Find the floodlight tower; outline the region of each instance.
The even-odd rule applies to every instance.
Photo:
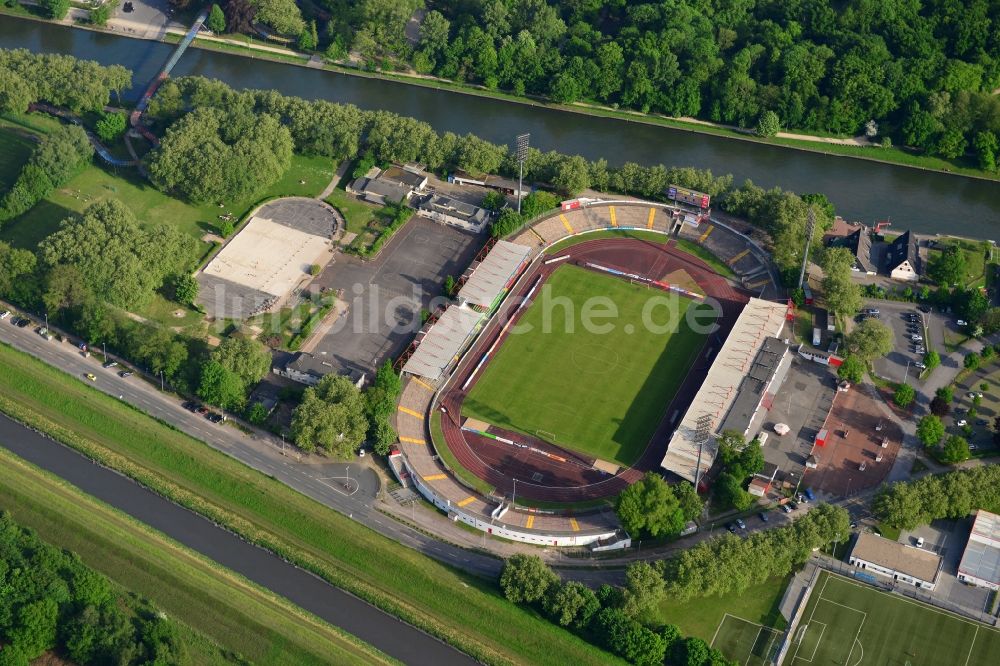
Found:
[[[813,209],[811,205],[808,210],[807,217],[806,240],[803,260],[798,287],[801,288],[804,282],[808,263],[809,252],[813,236],[815,224],[815,217]]]
[[[517,196],[517,211],[519,215],[521,211],[521,203],[523,187],[523,168],[528,152],[530,137],[530,133],[527,133],[516,136],[516,155],[519,166],[519,178]]]

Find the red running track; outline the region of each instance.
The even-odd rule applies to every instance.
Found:
[[[615,496],[647,471],[659,468],[672,430],[671,417],[676,411],[678,420],[694,398],[717,350],[721,346],[751,294],[734,287],[700,259],[677,249],[672,241],[663,244],[643,240],[618,238],[584,241],[552,256],[570,255],[572,263],[591,262],[658,280],[674,270],[684,269],[709,297],[715,299],[721,306],[720,328],[706,339],[706,343],[671,402],[667,405],[646,450],[635,464],[613,476],[581,466],[578,454],[570,454],[551,444],[520,435],[516,439],[573,460],[562,462],[464,431],[460,427],[462,402],[487,367],[483,367],[464,392],[461,388],[485,352],[497,339],[504,324],[523,300],[538,275],[544,280],[564,262],[547,265],[540,261],[518,283],[518,287],[506,300],[476,343],[464,356],[450,381],[450,388],[440,402],[448,411],[442,422],[445,442],[461,465],[509,498],[517,478],[517,496],[541,501],[573,503]]]

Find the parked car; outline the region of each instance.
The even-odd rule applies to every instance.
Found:
[[[0,320],[6,319],[6,318],[10,316],[10,311],[8,310],[3,310],[0,314]]]
[[[918,334],[915,334],[911,335],[911,340],[916,341],[922,341],[923,339],[922,335]]]
[[[923,548],[925,541],[924,537],[918,537],[916,543],[916,547],[919,548]]]
[[[918,361],[914,363],[914,367],[921,370],[926,369],[926,366],[927,367],[925,363],[921,361]]]
[[[746,528],[746,524],[745,523],[742,519],[738,518],[735,521],[736,525],[741,529],[745,529]]]
[[[786,503],[786,504],[782,505],[782,509],[787,515],[787,513],[791,513],[793,510],[790,505]]]
[[[979,426],[984,426],[988,425],[988,421],[985,419],[977,419],[976,421],[976,425]]]
[[[182,404],[183,408],[189,411],[194,412],[198,409],[198,403],[191,401],[187,401]]]
[[[810,501],[814,501],[815,500],[815,496],[811,488],[807,488],[804,493],[806,498]]]
[[[217,413],[213,412],[209,412],[206,416],[207,419],[213,423],[219,423],[225,420],[223,416]]]
[[[737,533],[737,528],[735,524],[731,523],[727,525],[727,529],[732,533],[735,534]]]
[[[968,422],[967,421],[966,419],[959,419],[956,424],[958,427],[962,427],[966,426]]]
[[[112,360],[104,363],[103,366],[105,368],[112,368],[117,366],[119,362]]]
[[[769,522],[769,519],[766,512],[763,511],[758,514],[762,522],[766,523]]]
[[[207,415],[209,412],[208,408],[202,405],[198,405],[195,410],[197,414],[203,415]]]
[[[958,319],[960,320],[956,320],[956,324],[961,327],[967,326],[968,325],[966,321],[964,320]]]
[[[132,371],[124,370],[118,373],[120,378],[127,378],[132,376],[134,374]]]
[[[919,311],[926,314],[931,312],[931,308],[928,306],[924,305],[920,305],[916,307]]]
[[[28,326],[31,322],[31,320],[26,318],[20,318],[15,324],[16,326],[20,328],[24,328]]]

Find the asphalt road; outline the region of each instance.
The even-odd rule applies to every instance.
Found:
[[[0,444],[14,453],[70,482],[79,488],[287,599],[407,664],[475,664],[474,660],[435,638],[357,598],[286,562],[268,551],[253,545],[202,517],[177,505],[111,470],[94,464],[82,455],[7,418],[0,414]]]

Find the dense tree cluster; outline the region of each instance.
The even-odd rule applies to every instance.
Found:
[[[386,455],[397,440],[397,435],[392,424],[392,417],[396,410],[396,401],[402,389],[400,377],[394,370],[390,361],[386,360],[376,373],[373,383],[364,393],[365,405],[368,418],[368,430],[367,441],[371,443],[374,452],[380,455]]]
[[[655,537],[677,535],[683,530],[687,522],[696,519],[703,511],[703,503],[690,483],[683,482],[671,485],[666,483],[660,475],[650,471],[639,481],[630,486],[620,494],[616,501],[616,512],[624,528],[635,538],[646,534]]]
[[[767,137],[780,126],[888,138],[951,159],[971,151],[983,169],[995,169],[1000,148],[1000,100],[990,94],[1000,79],[1000,41],[997,37],[997,6],[993,0],[927,0],[871,3],[865,0],[752,0],[736,3],[713,0],[683,0],[667,3],[614,0],[559,1],[555,0],[320,0],[331,15],[320,31],[320,45],[333,57],[344,57],[350,48],[370,67],[390,68],[399,60],[423,73],[528,95],[543,95],[560,102],[588,101],[675,116],[690,116],[752,128]],[[428,5],[415,43],[407,39],[406,25],[416,9]]]
[[[757,438],[747,443],[739,432],[725,431],[718,437],[718,452],[717,457],[722,469],[713,485],[713,496],[718,507],[745,510],[751,507],[755,498],[745,489],[752,476],[763,469],[764,459],[760,444]]]
[[[263,24],[270,26],[283,35],[298,36],[302,31],[305,25],[299,8],[294,0],[250,0],[250,4],[255,8],[255,20]]]
[[[822,253],[821,264],[824,276],[822,283],[824,301],[829,311],[834,314],[850,317],[855,315],[861,307],[862,300],[860,287],[853,278],[852,271],[855,262],[855,258],[852,252],[845,248],[828,248]]]
[[[983,509],[996,513],[1000,512],[1000,465],[985,465],[966,469],[952,471],[945,474],[928,476],[912,481],[895,483],[883,488],[876,497],[873,504],[873,512],[878,519],[895,528],[908,529],[942,518],[959,519],[967,516],[977,509]]]
[[[604,585],[597,593],[578,582],[564,582],[537,556],[518,554],[506,560],[499,580],[502,591],[509,601],[535,606],[552,621],[607,649],[630,663],[651,666],[729,666],[733,663],[717,650],[711,649],[699,638],[683,638],[677,626],[654,627],[653,610],[664,597],[665,581],[656,567],[645,562],[632,563],[626,570],[626,586],[621,588]]]
[[[52,54],[34,54],[24,49],[8,50],[0,49],[0,112],[24,113],[29,104],[40,101],[67,108],[76,113],[88,111],[99,112],[109,103],[110,92],[114,92],[117,96],[131,85],[131,72],[120,65],[102,66],[95,61],[81,60],[68,55]]]
[[[12,219],[28,210],[58,187],[66,183],[75,173],[78,168],[93,156],[94,150],[84,130],[78,126],[63,126],[41,138],[11,189],[0,198],[0,222]]]
[[[293,413],[291,431],[295,443],[305,451],[323,450],[339,458],[350,458],[365,439],[369,426],[362,394],[348,377],[331,374],[322,378],[316,386],[306,389],[300,403]]]
[[[177,629],[174,623],[147,603],[116,588],[104,577],[85,566],[75,555],[57,549],[43,542],[32,531],[19,527],[5,511],[0,518],[0,662],[11,665],[26,665],[49,650],[57,649],[71,661],[82,666],[93,664],[181,664],[187,662],[187,655],[177,636]]]
[[[745,538],[727,534],[698,544],[663,562],[663,574],[666,581],[666,594],[681,601],[707,596],[741,593],[753,585],[762,583],[772,576],[784,576],[809,558],[813,549],[824,546],[834,541],[845,542],[850,532],[848,512],[842,508],[821,503],[786,527],[754,532]]]
[[[860,323],[847,337],[846,342],[847,350],[863,362],[869,362],[875,359],[887,355],[893,348],[893,330],[877,319],[869,318]]]
[[[241,199],[260,191],[280,179],[290,166],[293,146],[289,131],[273,115],[211,108],[199,108],[183,116],[168,129],[164,138],[149,160],[149,172],[155,184],[162,189],[173,191],[194,202]]]
[[[58,267],[71,267],[80,281],[70,288],[85,287],[101,300],[123,308],[130,308],[146,302],[168,277],[184,269],[194,253],[194,240],[170,226],[160,225],[148,230],[142,228],[129,208],[115,198],[90,205],[82,214],[68,218],[61,223],[59,230],[44,239],[39,245],[39,256],[49,272]]]

